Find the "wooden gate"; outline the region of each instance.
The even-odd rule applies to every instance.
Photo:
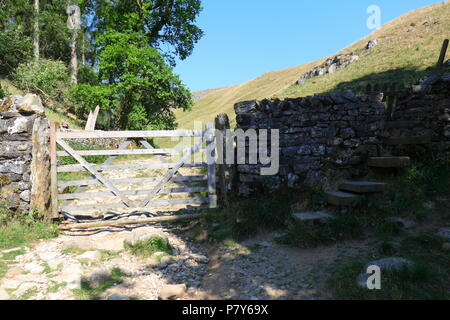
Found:
[[[140,131],[60,131],[55,129],[55,124],[51,123],[50,133],[51,153],[51,173],[52,217],[57,218],[60,212],[81,212],[89,210],[108,210],[120,208],[141,209],[155,207],[190,204],[207,205],[211,208],[215,208],[217,204],[215,166],[215,137],[212,123],[208,123],[205,130]],[[77,150],[72,142],[81,139],[120,139],[124,141],[116,150]],[[181,157],[173,162],[162,162],[154,164],[143,163],[111,164],[118,157],[128,155],[177,155]],[[191,137],[198,140],[188,147],[179,149],[156,149],[146,140],[150,138],[168,138],[171,137]],[[107,177],[107,172],[130,169],[140,170],[151,169],[165,169],[169,171],[160,177],[131,177],[116,179]],[[90,174],[90,179],[64,181],[58,178],[58,173],[83,172]],[[181,167],[189,168],[202,167],[207,168],[207,175],[203,174],[184,176],[177,176]],[[105,198],[106,202],[92,206],[75,205],[71,203],[77,199]],[[130,189],[122,190],[117,186],[135,185],[140,183],[151,183],[156,184],[149,189]],[[187,194],[187,198],[163,200],[155,199],[158,195]],[[107,160],[102,163],[90,163],[85,156],[109,156]],[[206,153],[206,159],[196,163],[190,162],[193,154]],[[71,157],[76,160],[76,164],[61,165],[57,162],[65,157]],[[107,189],[100,191],[96,190],[86,191],[87,187],[101,185]],[[207,186],[188,186],[195,182],[197,185],[202,181],[207,182]],[[133,142],[145,149],[129,149]],[[64,189],[77,187],[76,192],[64,193]],[[163,188],[170,183],[177,183],[177,188]],[[129,198],[144,198],[136,201]]]

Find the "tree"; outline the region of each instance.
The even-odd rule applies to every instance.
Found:
[[[40,56],[39,49],[39,19],[40,5],[39,0],[34,0],[34,33],[33,37],[34,37],[33,41],[34,53],[34,57],[35,61],[39,61]]]

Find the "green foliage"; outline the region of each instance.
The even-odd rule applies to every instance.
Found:
[[[0,39],[2,39],[0,42],[0,77],[6,77],[12,74],[19,64],[26,62],[29,57],[31,50],[31,39],[23,34],[16,24],[10,24],[12,25],[5,26],[3,30],[0,26]]]
[[[0,99],[7,97],[10,95],[7,89],[2,87],[0,83]]]
[[[42,59],[37,62],[34,61],[19,65],[14,74],[14,84],[19,88],[39,95],[43,98],[46,99],[50,98],[55,100],[62,101],[63,99],[63,92],[68,88],[68,68],[60,61],[55,61]]]
[[[129,250],[132,254],[147,257],[151,256],[154,252],[164,252],[168,254],[172,253],[172,248],[166,239],[159,237],[155,236],[143,241],[137,241],[136,243],[132,244],[128,242],[125,242],[125,249]]]

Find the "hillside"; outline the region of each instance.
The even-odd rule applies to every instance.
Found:
[[[379,30],[344,49],[334,55],[352,53],[359,56],[359,60],[344,68],[332,74],[328,74],[310,79],[300,86],[293,85],[299,77],[326,61],[329,57],[324,58],[302,65],[268,73],[242,84],[203,92],[200,99],[196,100],[192,112],[177,111],[176,114],[180,128],[192,128],[194,120],[205,121],[210,121],[219,113],[224,112],[229,115],[233,125],[235,117],[233,107],[236,102],[246,100],[276,97],[280,98],[304,96],[333,91],[340,91],[346,89],[351,89],[357,92],[364,86],[370,83],[398,82],[407,85],[415,82],[422,77],[432,73],[438,58],[442,42],[450,33],[450,1],[444,2],[412,11],[386,24]],[[378,45],[370,50],[364,49],[370,39],[378,39]]]

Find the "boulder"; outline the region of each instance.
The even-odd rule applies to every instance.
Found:
[[[405,267],[409,268],[412,267],[413,263],[409,260],[404,258],[396,257],[389,257],[391,258],[386,258],[370,262],[365,266],[365,270],[369,267],[374,265],[379,267],[382,271],[397,271],[401,270]]]
[[[378,43],[377,39],[373,39],[369,41],[366,46],[366,49],[369,50],[373,48],[378,45]]]

